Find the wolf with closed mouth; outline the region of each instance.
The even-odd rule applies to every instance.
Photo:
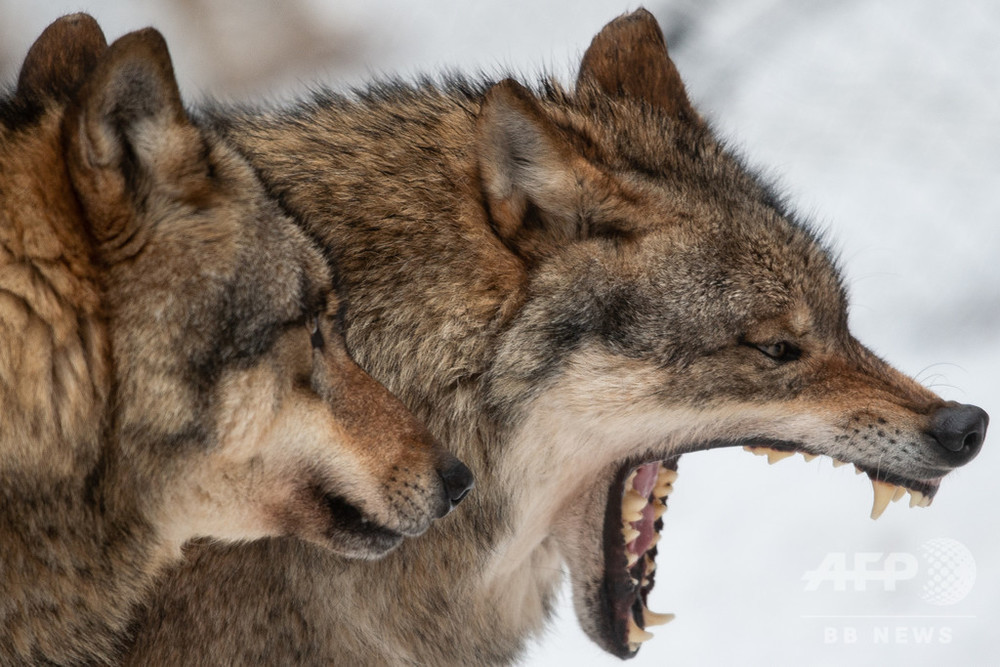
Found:
[[[241,542],[267,536],[303,538],[344,556],[366,559],[382,556],[408,535],[418,535],[462,497],[471,481],[464,466],[442,449],[403,406],[350,360],[338,322],[342,307],[326,262],[316,245],[269,199],[248,164],[212,132],[193,123],[182,107],[165,43],[153,29],[126,35],[108,47],[97,23],[84,14],[53,22],[29,51],[14,92],[0,100],[0,567],[0,664],[105,664],[116,656],[136,605],[166,564],[181,557],[181,545],[195,537]]]
[[[875,516],[909,490],[912,505],[929,505],[945,475],[978,454],[988,420],[981,408],[946,402],[866,349],[848,330],[847,302],[837,264],[815,232],[719,141],[690,103],[654,17],[641,10],[610,22],[587,49],[572,90],[547,81],[532,91],[514,80],[383,83],[349,97],[323,91],[289,109],[207,109],[208,121],[246,155],[273,194],[335,255],[349,302],[344,318],[347,341],[360,364],[399,396],[477,475],[478,493],[463,511],[367,570],[316,551],[260,545],[223,549],[202,547],[157,595],[131,653],[134,663],[187,661],[204,654],[281,664],[491,664],[514,661],[550,615],[563,567],[567,567],[579,623],[599,646],[618,657],[631,657],[671,615],[650,612],[645,601],[655,582],[656,545],[681,454],[712,448],[743,445],[774,460],[796,452],[853,463],[873,480]],[[210,614],[199,607],[221,575],[239,583],[214,596]],[[262,571],[271,596],[264,606],[252,597]],[[294,618],[296,643],[275,640],[260,627],[286,636]]]

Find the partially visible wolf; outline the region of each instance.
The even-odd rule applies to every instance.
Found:
[[[0,652],[0,665],[108,662],[116,654],[133,609],[163,565],[180,556],[182,543],[198,535],[240,541],[266,536],[298,536],[345,556],[377,558],[448,511],[469,487],[468,469],[440,449],[402,405],[354,364],[344,348],[339,314],[342,309],[327,264],[313,242],[268,199],[247,163],[210,132],[191,123],[181,104],[165,43],[152,29],[133,33],[108,46],[93,19],[81,14],[61,19],[48,28],[28,53],[14,93],[0,102]]]
[[[234,664],[469,665],[511,662],[548,619],[564,566],[568,568],[579,622],[594,641],[615,656],[630,657],[650,635],[647,629],[670,618],[647,610],[664,499],[671,491],[680,454],[719,446],[766,446],[772,460],[796,452],[852,462],[873,479],[876,515],[909,488],[912,504],[929,504],[945,474],[977,455],[988,420],[978,407],[948,403],[873,355],[848,332],[847,303],[835,262],[811,229],[716,139],[690,103],[652,15],[640,10],[609,23],[585,53],[574,89],[546,83],[532,92],[514,81],[380,84],[350,98],[323,91],[289,110],[210,110],[211,123],[244,152],[275,194],[336,257],[348,303],[344,319],[348,345],[361,365],[403,399],[476,472],[477,494],[458,514],[369,568],[290,543],[203,549],[160,590],[131,655],[134,664],[186,664],[210,655]]]

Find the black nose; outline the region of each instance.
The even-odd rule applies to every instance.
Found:
[[[458,459],[454,459],[451,463],[445,466],[443,470],[439,470],[439,475],[442,480],[446,496],[452,509],[468,495],[474,485],[474,478],[469,468]]]
[[[977,455],[983,443],[989,419],[988,414],[978,406],[952,403],[937,410],[931,417],[928,433],[946,450],[951,453],[947,457],[957,465],[965,464]]]

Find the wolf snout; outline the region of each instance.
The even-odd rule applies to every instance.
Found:
[[[988,414],[978,406],[965,404],[949,403],[935,412],[931,417],[928,432],[947,452],[948,459],[956,465],[962,465],[972,460],[978,453],[984,440],[989,420]]]
[[[459,460],[454,458],[442,468],[438,470],[438,474],[441,479],[443,485],[446,503],[440,516],[445,516],[467,496],[474,486],[474,477],[468,467]]]

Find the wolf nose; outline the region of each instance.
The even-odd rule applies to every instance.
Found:
[[[948,457],[960,465],[968,462],[978,454],[984,439],[989,419],[988,414],[978,406],[963,404],[951,403],[937,410],[931,418],[928,432],[945,449],[957,455]]]
[[[468,467],[456,458],[442,470],[437,471],[441,478],[449,505],[446,513],[452,509],[468,495],[474,485],[474,477]]]

